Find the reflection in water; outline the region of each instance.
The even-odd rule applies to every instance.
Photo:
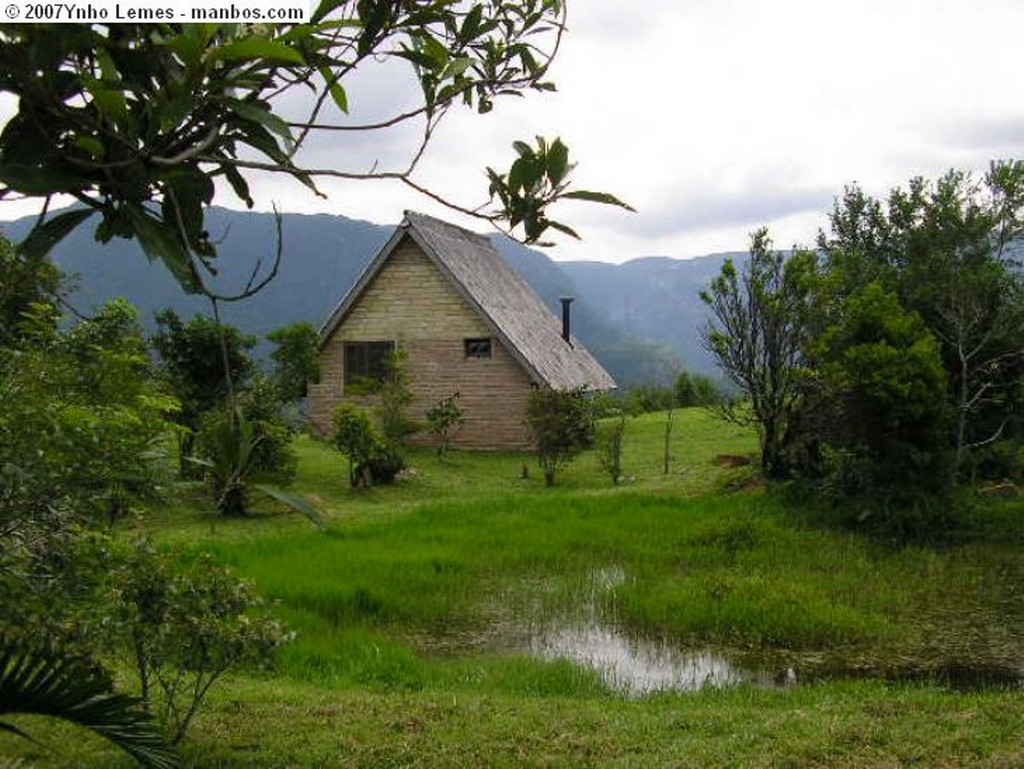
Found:
[[[631,696],[640,696],[659,691],[691,691],[707,687],[718,687],[747,683],[770,686],[795,682],[795,674],[791,669],[776,678],[736,666],[720,653],[708,650],[689,650],[667,643],[630,636],[602,621],[602,601],[605,595],[627,579],[620,566],[593,571],[584,582],[571,616],[562,616],[533,624],[528,630],[525,649],[531,654],[545,660],[566,659],[595,670],[609,687]]]
[[[530,652],[543,659],[567,659],[597,671],[608,686],[631,696],[640,696],[659,691],[690,691],[709,686],[718,687],[748,682],[770,683],[769,679],[735,667],[725,657],[710,651],[689,651],[646,640],[628,638],[615,630],[597,625],[580,627],[565,627],[531,638]]]

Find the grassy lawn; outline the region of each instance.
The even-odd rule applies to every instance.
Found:
[[[131,524],[167,546],[210,552],[256,582],[298,634],[269,673],[238,674],[216,689],[183,748],[195,767],[432,766],[1024,766],[1019,726],[1024,720],[1021,689],[954,690],[942,683],[966,671],[1005,675],[1024,665],[1024,505],[993,501],[979,511],[986,535],[939,549],[889,547],[854,534],[809,526],[758,485],[752,466],[729,467],[756,449],[754,436],[690,409],[675,414],[669,474],[663,474],[664,414],[631,421],[624,456],[626,482],[614,487],[590,452],[564,470],[555,489],[545,489],[535,463],[525,456],[456,453],[443,465],[430,451],[412,452],[412,471],[392,487],[350,491],[344,459],[316,441],[301,439],[298,491],[317,500],[330,520],[324,532],[268,506],[246,521],[215,520],[200,493],[186,493]],[[794,667],[805,684],[780,688],[740,687],[632,698],[612,690],[595,671],[560,660],[537,660],[520,647],[528,628],[579,616],[584,608],[627,634],[724,652],[776,671]],[[0,736],[0,751],[39,766],[127,766],[115,752],[71,729],[27,722],[48,732],[42,748]]]

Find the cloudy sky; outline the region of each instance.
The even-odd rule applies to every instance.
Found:
[[[1024,157],[1024,79],[1019,58],[1024,35],[1024,3],[1019,0],[684,0],[631,3],[618,0],[570,0],[569,32],[551,75],[559,92],[499,103],[491,115],[453,114],[436,136],[417,179],[463,203],[476,204],[485,198],[484,166],[508,167],[513,139],[561,136],[571,148],[578,186],[612,192],[635,206],[636,214],[570,201],[552,213],[584,235],[580,244],[563,238],[547,253],[555,259],[590,259],[618,262],[646,254],[686,257],[746,247],[751,230],[767,224],[779,248],[812,241],[836,195],[854,181],[876,196],[916,175],[933,177],[952,167],[983,173],[993,158]],[[329,199],[320,200],[292,181],[274,178],[255,185],[259,208],[301,212],[329,212],[385,223],[397,222],[408,207],[480,228],[395,184],[323,182]],[[332,137],[313,144],[306,162],[313,166],[363,169],[397,163],[412,144],[413,137],[396,130],[387,135]],[[407,81],[380,68],[348,84],[351,103],[361,116],[384,114],[410,97]],[[22,213],[0,203],[0,219]],[[228,193],[218,202],[238,206]]]

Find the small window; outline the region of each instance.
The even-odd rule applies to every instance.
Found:
[[[388,359],[394,353],[395,345],[393,341],[369,341],[365,342],[346,342],[344,346],[344,385],[362,385],[379,381],[386,375]]]
[[[492,357],[492,340],[489,338],[468,338],[464,340],[464,349],[466,358],[488,359]]]

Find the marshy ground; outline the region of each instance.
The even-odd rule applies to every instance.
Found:
[[[693,409],[675,413],[670,474],[662,474],[664,414],[631,420],[624,455],[626,482],[614,487],[589,453],[581,457],[547,490],[528,457],[455,453],[443,464],[428,450],[411,454],[412,472],[394,486],[351,492],[343,457],[310,439],[301,440],[298,491],[316,498],[330,519],[325,532],[269,507],[246,521],[215,520],[201,494],[189,492],[125,525],[185,553],[207,550],[255,582],[299,636],[279,654],[274,670],[235,675],[216,690],[184,747],[187,760],[196,767],[429,766],[1024,766],[1019,727],[1024,715],[1024,503],[1011,499],[980,502],[972,532],[940,547],[900,547],[820,525],[753,481],[754,467],[719,457],[747,457],[757,448],[754,436]],[[1,738],[0,748],[35,766],[126,766],[116,753],[63,727],[41,748]],[[520,478],[524,461],[534,477]]]

